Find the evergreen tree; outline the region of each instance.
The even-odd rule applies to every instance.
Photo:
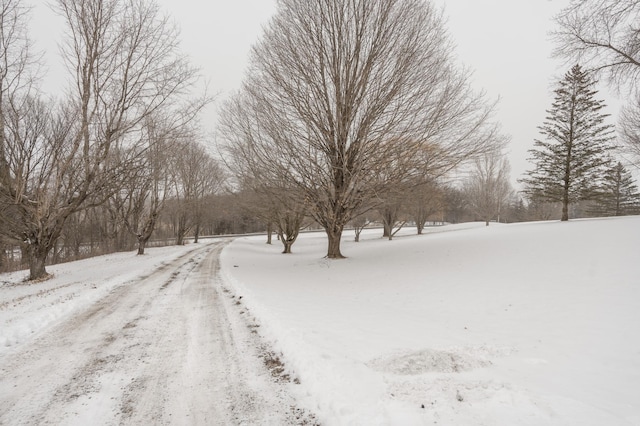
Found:
[[[606,114],[601,111],[605,106],[602,100],[596,100],[595,81],[576,64],[559,83],[551,109],[547,110],[547,118],[539,129],[545,140],[535,140],[535,148],[529,151],[536,166],[533,170],[526,172],[526,177],[519,181],[525,185],[524,193],[531,199],[552,202],[562,203],[562,221],[568,220],[569,204],[597,198],[605,171],[611,166],[607,153],[612,148],[613,126],[605,123]]]
[[[631,174],[619,161],[616,165],[608,170],[605,176],[601,194],[594,206],[590,209],[590,213],[595,216],[619,216],[640,213],[640,194]]]

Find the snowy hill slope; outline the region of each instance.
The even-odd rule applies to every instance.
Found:
[[[640,217],[484,226],[418,236],[408,235],[389,241],[379,238],[380,230],[367,234],[361,243],[352,243],[353,235],[345,232],[343,252],[349,259],[334,261],[323,259],[326,238],[321,234],[304,234],[293,247],[293,255],[280,255],[281,245],[266,246],[263,237],[238,238],[222,254],[223,275],[261,324],[260,332],[280,350],[290,371],[300,379],[300,397],[324,424],[563,425],[634,425],[640,423],[640,273]],[[437,231],[459,229],[451,225]]]

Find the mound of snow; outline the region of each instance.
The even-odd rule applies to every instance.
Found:
[[[402,375],[413,375],[431,372],[440,372],[449,373],[465,371],[490,365],[490,361],[474,357],[463,351],[449,351],[427,349],[419,351],[413,351],[406,353],[397,355],[387,356],[373,360],[368,365],[376,371],[391,373]]]

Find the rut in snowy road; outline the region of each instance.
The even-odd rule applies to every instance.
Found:
[[[64,424],[192,424],[196,425],[235,424],[291,424],[312,422],[313,417],[298,409],[289,392],[296,384],[276,379],[265,366],[264,358],[268,352],[258,335],[250,330],[251,320],[224,291],[218,275],[218,259],[224,243],[218,242],[201,247],[186,254],[145,277],[118,287],[101,300],[0,357],[0,425]]]

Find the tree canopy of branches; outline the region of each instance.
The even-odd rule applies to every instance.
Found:
[[[141,131],[142,138],[146,142],[135,148],[142,150],[142,155],[137,156],[137,164],[133,164],[126,172],[127,177],[119,189],[110,196],[107,202],[113,216],[129,233],[135,237],[138,247],[138,255],[144,254],[146,245],[151,237],[167,198],[170,197],[174,174],[170,172],[172,162],[178,150],[172,144],[179,138],[170,128],[165,121],[148,117],[142,126]]]
[[[219,164],[192,138],[185,141],[176,141],[175,147],[177,151],[172,160],[171,168],[175,177],[174,182],[175,188],[172,194],[176,202],[175,221],[177,233],[177,239],[176,244],[183,245],[185,236],[188,232],[195,230],[196,239],[198,237],[203,211],[203,201],[206,196],[213,195],[222,187],[224,180],[224,174]]]
[[[480,218],[485,221],[486,226],[502,212],[507,209],[509,199],[512,193],[512,189],[509,180],[509,175],[510,167],[507,159],[503,157],[500,153],[490,153],[475,161],[475,165],[464,185],[464,190],[469,207]]]
[[[426,181],[414,186],[409,193],[410,199],[408,205],[410,216],[413,220],[417,229],[417,234],[422,234],[425,226],[429,219],[433,220],[435,215],[438,215],[438,221],[442,221],[443,213],[445,207],[444,192],[440,184],[436,181]]]
[[[328,239],[327,258],[341,258],[340,239],[345,224],[361,211],[362,204],[374,200],[386,189],[416,176],[435,177],[455,167],[463,161],[488,149],[494,129],[487,123],[493,110],[481,94],[473,92],[469,85],[469,73],[456,65],[441,15],[431,3],[418,0],[317,0],[283,0],[278,3],[278,11],[252,50],[250,66],[242,88],[226,105],[221,115],[221,132],[223,143],[242,156],[240,172],[263,182],[286,180],[303,192],[308,214],[325,229]]]
[[[183,98],[196,77],[196,71],[179,52],[176,29],[160,14],[158,6],[151,0],[57,0],[53,6],[66,24],[66,38],[62,45],[62,52],[72,83],[57,106],[45,104],[36,97],[35,91],[14,92],[12,101],[2,99],[2,121],[11,125],[2,127],[2,202],[12,210],[15,220],[10,229],[2,227],[2,232],[23,246],[30,258],[30,279],[46,276],[45,259],[63,230],[66,220],[75,212],[102,203],[121,186],[129,169],[137,164],[136,158],[142,151],[133,148],[142,141],[140,127],[150,115],[163,113],[174,118],[176,125],[189,121],[200,107],[201,101],[188,101]],[[2,38],[10,43],[3,49],[11,55],[2,59],[18,65],[12,75],[3,74],[2,87],[15,87],[18,77],[29,70],[28,50],[23,37],[10,41],[11,29],[5,25],[3,8]],[[26,31],[24,14],[14,14],[16,25]],[[119,161],[112,161],[115,152],[121,154]],[[5,0],[2,7],[16,3]]]
[[[611,86],[617,89],[627,103],[620,118],[621,139],[635,159],[635,164],[640,166],[640,0],[574,0],[555,18],[558,28],[554,33],[556,44],[555,54],[565,58],[572,63],[581,63],[587,69],[602,74],[607,77]]]
[[[636,167],[640,167],[640,92],[636,94],[634,99],[622,109],[619,119],[619,129],[618,131],[621,142],[625,145],[626,149],[633,159],[632,162]]]
[[[593,89],[595,82],[580,66],[575,65],[559,83],[551,109],[547,110],[547,118],[539,129],[545,140],[535,140],[535,149],[529,150],[536,167],[526,173],[526,177],[520,180],[525,184],[524,193],[532,200],[542,200],[562,203],[562,221],[568,220],[568,205],[577,201],[593,199],[598,195],[602,177],[610,163],[608,152],[612,149],[611,145],[613,126],[604,122],[607,116],[601,112],[604,102],[595,98],[597,91]]]

